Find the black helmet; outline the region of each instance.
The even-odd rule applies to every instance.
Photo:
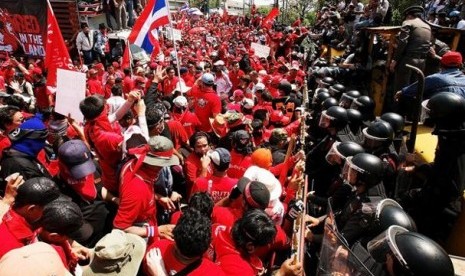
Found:
[[[397,202],[391,199],[383,199],[377,204],[375,216],[376,234],[378,234],[386,230],[392,225],[397,225],[405,228],[410,231],[417,231],[416,225],[414,221],[403,209]]]
[[[325,67],[329,64],[328,63],[326,59],[322,58],[318,59],[315,63],[314,66]]]
[[[366,96],[361,96],[356,99],[354,99],[350,107],[351,109],[355,109],[360,111],[362,114],[364,122],[366,120],[372,120],[374,119],[374,115],[375,103],[370,97]]]
[[[345,92],[346,89],[344,85],[340,84],[334,84],[329,88],[330,94],[334,97],[339,98],[341,94]]]
[[[324,101],[325,100],[331,97],[329,93],[327,92],[322,92],[318,94],[317,95],[315,99],[314,98],[314,103],[317,105],[321,105]]]
[[[286,95],[290,94],[292,91],[292,86],[290,82],[286,80],[282,80],[280,83],[279,82],[278,89],[283,91]]]
[[[354,186],[358,186],[364,184],[369,188],[379,184],[382,180],[384,173],[384,166],[382,160],[376,156],[371,154],[365,153],[360,153],[352,157],[348,157],[344,166],[343,173],[344,179]]]
[[[315,94],[318,94],[324,92],[328,92],[329,94],[329,90],[326,88],[321,87],[323,88],[318,88],[315,90]]]
[[[322,87],[326,87],[327,88],[334,84],[334,79],[330,77],[326,77],[322,79],[321,82]]]
[[[434,241],[423,235],[415,232],[411,232],[402,227],[393,225],[388,228],[388,229],[370,241],[367,245],[368,252],[376,261],[381,263],[386,262],[386,257],[391,256],[394,260],[394,264],[391,264],[394,275],[410,275],[433,276],[439,275],[444,276],[451,276],[455,275],[452,262],[446,251]]]
[[[380,118],[381,120],[386,122],[389,123],[393,130],[395,134],[396,135],[400,134],[403,131],[404,127],[404,118],[400,115],[396,113],[391,112],[383,114]]]
[[[359,153],[363,153],[364,151],[363,147],[356,143],[352,141],[339,142],[335,141],[326,156],[326,159],[329,164],[334,165],[339,164],[337,165],[342,165],[347,157],[353,156]]]
[[[456,120],[465,121],[465,99],[457,94],[449,92],[443,92],[438,94],[437,94],[430,98],[426,105],[427,109],[428,117],[435,121],[440,120],[449,120],[458,121]]]
[[[349,121],[350,126],[351,125],[353,124],[359,126],[362,124],[363,118],[361,113],[360,112],[360,111],[353,109],[347,109],[347,113]]]
[[[327,99],[323,101],[322,106],[323,106],[323,110],[326,110],[333,106],[337,106],[338,105],[338,101],[334,98],[332,97],[331,97],[327,98]]]
[[[339,105],[342,107],[347,108],[349,108],[354,100],[360,97],[361,95],[361,93],[359,91],[355,90],[350,90],[350,91],[343,93],[340,99]]]
[[[370,126],[365,128],[362,130],[364,138],[363,146],[369,149],[374,149],[384,145],[387,145],[391,143],[394,137],[394,132],[390,124],[384,121],[374,121]]]
[[[326,128],[333,127],[338,129],[342,129],[343,128],[347,125],[348,121],[347,113],[345,109],[341,107],[337,106],[333,106],[328,109],[322,112],[320,119],[319,126],[322,128]]]

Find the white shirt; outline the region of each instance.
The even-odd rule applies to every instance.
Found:
[[[81,50],[88,51],[93,49],[94,41],[94,31],[92,30],[90,30],[88,34],[88,38],[87,35],[83,32],[81,31],[78,35],[76,39],[76,44],[78,51],[83,51]]]

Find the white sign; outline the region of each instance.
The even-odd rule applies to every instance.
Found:
[[[167,29],[166,27],[167,33],[166,32],[168,40],[173,40],[173,36],[175,41],[181,41],[182,39],[182,37],[181,30],[177,29],[172,29],[168,27]]]
[[[261,57],[267,58],[269,56],[270,52],[270,47],[256,43],[252,42],[251,44],[251,48],[254,49],[255,53],[256,56]]]
[[[57,89],[56,96],[55,111],[65,116],[71,115],[72,118],[78,122],[83,122],[84,118],[79,108],[79,103],[85,98],[86,82],[86,74],[80,72],[58,69],[57,72]]]

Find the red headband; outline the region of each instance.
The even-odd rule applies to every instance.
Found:
[[[250,189],[251,182],[250,182],[248,183],[247,183],[245,188],[244,190],[244,194],[247,202],[251,207],[258,208],[262,208],[253,198],[251,194]]]

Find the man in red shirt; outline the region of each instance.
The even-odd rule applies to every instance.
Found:
[[[238,179],[228,177],[226,173],[229,167],[231,155],[230,155],[229,151],[224,148],[216,148],[215,150],[208,152],[207,156],[211,159],[211,163],[213,164],[213,173],[211,177],[198,177],[192,189],[191,194],[198,192],[206,192],[211,195],[213,200],[215,203],[221,200],[221,199],[229,197],[229,195],[232,189],[237,183]]]
[[[128,93],[133,90],[134,86],[134,81],[132,77],[130,68],[124,68],[123,70],[124,74],[123,83],[123,92],[126,97]]]
[[[175,76],[175,70],[173,67],[170,67],[166,68],[166,74],[167,74],[160,84],[159,87],[159,91],[161,91],[165,97],[167,96],[171,96],[172,93],[175,89],[179,81],[179,77]]]
[[[191,137],[199,127],[201,124],[196,114],[192,112],[188,109],[188,102],[185,96],[177,96],[173,101],[173,109],[171,115],[172,119],[180,122],[185,130],[188,137]]]
[[[42,216],[45,205],[58,198],[60,194],[59,190],[54,182],[44,177],[33,178],[28,180],[18,187],[16,198],[12,208],[4,215],[2,223],[0,225],[0,258],[12,249],[16,249],[37,241],[35,230],[39,227],[38,223]]]
[[[105,96],[104,88],[101,81],[98,78],[97,74],[98,74],[97,70],[93,69],[90,69],[89,72],[89,76],[87,85],[89,90],[89,95],[99,94],[100,95]]]
[[[200,130],[208,133],[212,131],[209,119],[214,117],[221,112],[221,101],[219,97],[213,89],[214,81],[214,77],[211,73],[206,73],[202,75],[201,79],[194,87],[198,84],[199,93],[195,96],[197,96],[196,100],[194,104],[194,110],[199,119],[201,123]]]
[[[174,241],[164,240],[157,241],[147,249],[146,262],[147,266],[146,269],[149,275],[189,275],[193,276],[214,275],[225,275],[219,266],[204,257],[203,256],[209,247],[211,240],[211,224],[209,219],[198,211],[193,209],[187,209],[182,215],[173,231],[174,237]],[[160,270],[166,274],[159,274]]]
[[[207,133],[199,131],[197,132],[190,138],[189,143],[195,150],[186,158],[184,170],[186,175],[187,187],[188,199],[190,196],[190,192],[194,183],[195,183],[198,177],[210,177],[212,173],[211,162],[210,158],[207,155],[207,153],[210,149],[209,143],[210,143],[209,137]]]
[[[247,131],[243,130],[239,130],[234,132],[232,136],[232,146],[230,167],[227,173],[229,177],[238,179],[242,177],[249,166],[250,167],[252,165],[251,158],[252,149],[251,144],[251,138]]]
[[[24,120],[24,117],[19,108],[12,106],[5,106],[0,108],[0,160],[2,156],[3,150],[11,146],[11,142],[8,136],[9,133],[20,126]]]
[[[179,161],[177,157],[173,156],[173,144],[168,138],[161,136],[153,136],[144,146],[131,149],[129,153],[137,157],[124,165],[121,171],[121,182],[119,190],[120,200],[117,213],[113,223],[114,228],[146,238],[148,238],[150,243],[161,237],[166,238],[171,237],[171,232],[172,226],[169,225],[157,226],[156,215],[156,207],[155,200],[157,200],[154,189],[154,185],[159,173],[163,167],[175,165],[179,165]]]

